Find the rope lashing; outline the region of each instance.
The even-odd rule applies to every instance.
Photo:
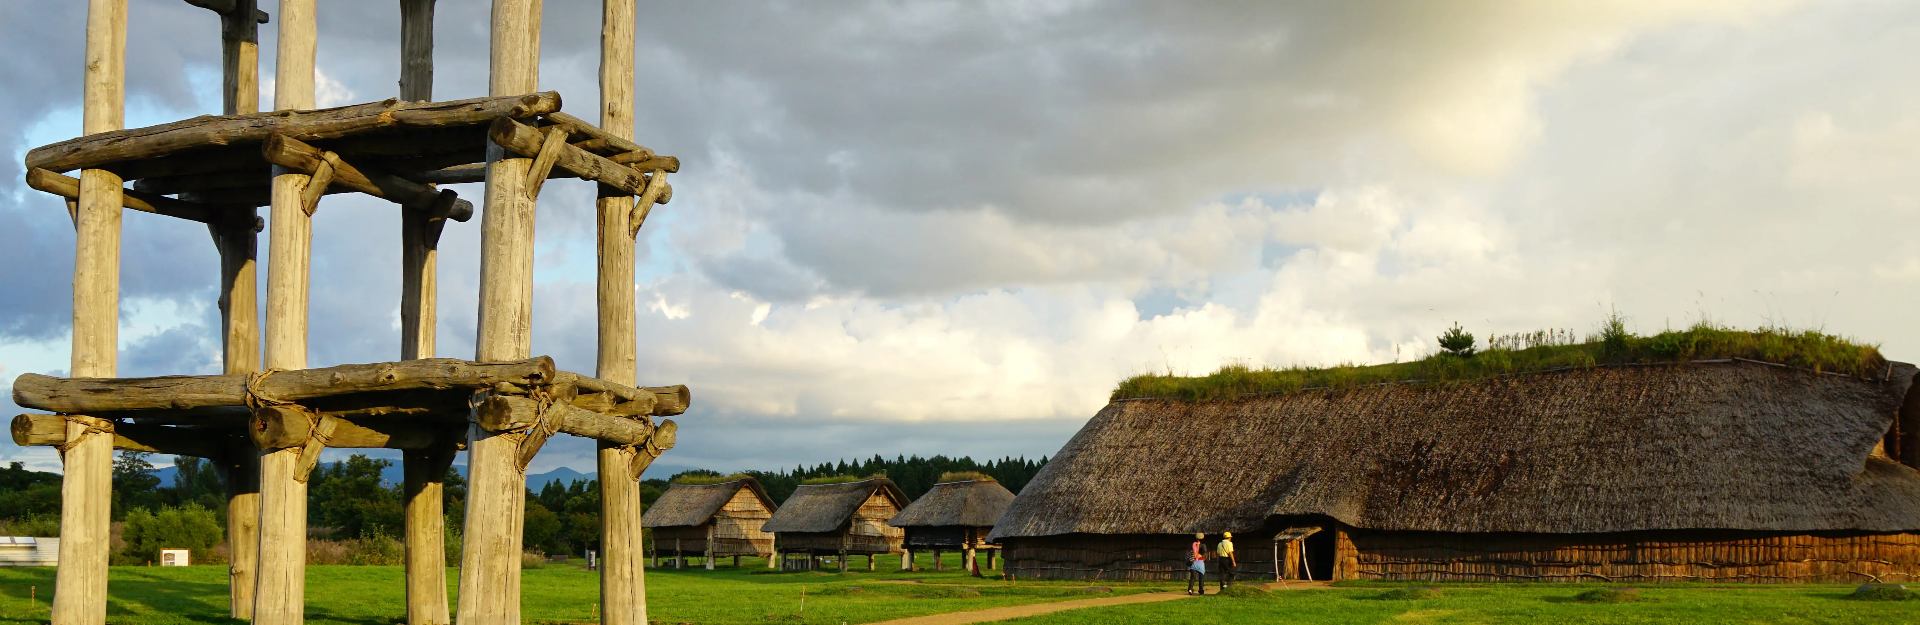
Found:
[[[63,456],[67,452],[85,440],[88,435],[99,433],[111,435],[115,432],[113,422],[97,418],[78,415],[61,415],[62,420],[68,423],[77,423],[87,428],[76,436],[71,436],[64,442],[56,446],[56,450]]]
[[[268,368],[263,370],[247,374],[245,385],[245,394],[242,400],[250,411],[255,411],[264,406],[291,405],[295,402],[279,400],[268,396],[262,392],[265,380],[273,374],[286,371],[285,369],[273,368]]]

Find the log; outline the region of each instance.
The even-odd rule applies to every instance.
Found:
[[[142,424],[120,423],[114,426],[113,449],[220,459],[227,452],[228,436],[198,428],[185,428]],[[69,442],[68,421],[59,415],[39,414],[19,414],[12,420],[11,428],[14,444],[21,446],[58,446]]]
[[[530,199],[537,200],[542,186],[552,171],[554,162],[561,148],[566,145],[567,133],[564,126],[548,128],[541,147],[531,163],[524,184],[525,192]]]
[[[484,163],[460,165],[441,169],[411,172],[401,174],[404,178],[425,184],[454,184],[484,182],[486,175],[486,167]],[[550,175],[565,175],[565,172],[554,172]]]
[[[27,153],[26,166],[43,168],[58,172],[97,167],[113,163],[157,158],[206,148],[257,143],[276,133],[308,142],[346,137],[386,129],[408,129],[482,125],[500,117],[525,118],[559,111],[562,98],[555,92],[530,93],[445,102],[402,102],[397,99],[319,110],[284,110],[298,107],[288,103],[292,92],[276,93],[276,106],[280,111],[219,117],[203,116],[167,124],[91,135],[36,148]],[[282,75],[276,85],[294,84],[290,75]],[[306,89],[306,101],[311,103],[311,89]],[[280,64],[285,65],[294,59],[284,57]]]
[[[285,135],[271,135],[262,144],[262,155],[268,162],[305,173],[316,173],[323,164],[332,166],[332,183],[356,191],[391,201],[406,207],[424,210],[432,209],[441,204],[441,195],[451,193],[376,170],[345,163],[337,158],[327,158],[331,154]],[[471,217],[473,210],[471,203],[465,200],[455,200],[448,206],[446,214],[431,216],[437,218],[448,218],[463,222]]]
[[[312,435],[310,412],[316,418],[334,420],[335,426],[325,446],[333,448],[385,448],[414,450],[434,448],[441,445],[445,428],[428,423],[388,419],[347,419],[299,409],[292,406],[268,406],[254,412],[248,432],[257,449],[268,450],[304,445]]]
[[[477,424],[490,432],[507,432],[524,430],[536,426],[543,418],[547,423],[546,427],[556,431],[621,445],[633,445],[646,442],[656,429],[648,420],[619,417],[592,412],[569,404],[554,402],[543,415],[539,413],[540,401],[527,397],[494,394],[487,398],[476,411]]]
[[[646,189],[646,177],[632,168],[618,164],[598,155],[568,144],[562,144],[555,165],[585,179],[594,180],[636,196]],[[538,154],[544,142],[545,134],[531,127],[508,118],[497,118],[490,127],[489,136],[497,145],[516,154],[530,157]]]
[[[403,492],[405,511],[406,596],[408,625],[445,625],[449,623],[444,542],[443,481],[457,450],[449,442],[432,448],[406,451],[403,456]]]
[[[174,199],[135,190],[127,190],[122,188],[120,202],[122,206],[141,211],[205,223],[214,223],[219,221],[222,211],[208,205]],[[80,180],[43,169],[30,169],[25,178],[30,187],[43,192],[71,199],[79,199],[81,184]]]
[[[549,384],[557,375],[551,358],[544,356],[511,362],[478,363],[452,359],[427,359],[386,363],[342,365],[327,368],[278,371],[258,381],[260,394],[278,401],[296,401],[360,393],[415,390],[483,389],[502,383],[525,387]],[[15,379],[13,396],[16,405],[53,412],[74,413],[170,408],[178,409],[243,405],[247,391],[246,375],[172,376],[145,378],[58,378],[25,372]]]
[[[213,149],[195,150],[189,154],[180,154],[181,158],[169,158],[119,162],[101,167],[118,173],[125,179],[130,180],[159,177],[192,175],[225,172],[237,173],[251,171],[258,171],[265,165],[261,160],[257,149],[250,144],[244,147],[221,147]]]
[[[401,75],[399,83],[402,100],[419,102],[432,101],[433,61],[433,25],[435,0],[401,0]],[[447,622],[443,591],[439,619],[427,621],[443,625]],[[409,625],[423,625],[411,618],[411,601]]]
[[[670,173],[678,173],[680,169],[680,162],[677,157],[667,156],[647,155],[636,152],[616,155],[608,158],[613,162],[626,165],[638,171],[666,171]]]
[[[261,452],[260,539],[255,592],[254,625],[299,625],[303,622],[307,515],[307,477],[317,453],[298,448]],[[307,368],[308,306],[312,224],[309,210],[305,210],[308,175],[275,165],[270,194],[270,255],[265,326],[264,366],[269,369],[298,370]],[[281,111],[313,108],[317,26],[314,0],[280,0],[277,56],[275,108]],[[299,113],[285,113],[225,119],[296,119]],[[255,379],[259,387],[279,374]],[[315,191],[323,191],[327,185],[321,181]],[[127,144],[137,145],[139,141],[131,137]],[[218,128],[224,122],[204,124]],[[323,419],[321,429],[331,427]]]
[[[67,425],[69,445],[62,454],[60,566],[55,570],[56,593],[51,604],[51,622],[60,625],[88,625],[106,622],[107,602],[112,436],[92,431],[105,424],[82,417]],[[71,370],[77,375],[112,376],[116,368],[121,223],[124,203],[122,178],[105,170],[83,170],[74,211],[77,238],[74,264]],[[123,127],[126,24],[126,0],[89,0],[86,21],[85,68],[83,76],[83,132],[97,137]]]
[[[557,111],[544,115],[545,120],[567,128],[572,139],[579,141],[575,146],[604,156],[623,154],[644,154],[646,159],[655,156],[654,151],[631,141],[633,121],[632,110],[632,70],[630,61],[625,71],[605,65],[607,44],[604,39],[607,33],[603,24],[603,66],[601,71],[602,99],[602,118],[605,130],[568,114]],[[625,92],[609,94],[606,90],[610,84],[617,89],[624,84]],[[625,106],[610,116],[607,111],[611,108],[621,106],[623,99]]]
[[[227,544],[229,551],[229,573],[230,613],[235,618],[251,619],[257,575],[260,509],[259,500],[260,474],[260,457],[245,441],[231,447],[230,452],[220,464],[229,501],[227,515]]]
[[[475,423],[469,426],[469,484],[456,621],[460,625],[518,625],[521,621],[521,552],[526,490],[522,436],[494,433]],[[523,193],[530,162],[489,148],[480,256],[481,261],[475,361],[487,362],[521,360],[529,355],[533,277],[534,203]],[[537,87],[541,0],[493,0],[490,36],[490,95],[524,93]]]

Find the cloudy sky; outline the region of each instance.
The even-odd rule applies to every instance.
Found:
[[[1728,324],[1808,326],[1879,343],[1893,359],[1920,359],[1920,331],[1901,311],[1920,302],[1920,81],[1920,5],[1897,2],[1591,2],[1224,3],[1219,2],[642,2],[638,46],[638,142],[683,160],[673,203],[653,212],[638,253],[641,380],[690,385],[696,401],[662,467],[767,468],[877,454],[1050,455],[1101,405],[1117,380],[1141,372],[1205,373],[1227,362],[1276,365],[1384,362],[1426,354],[1439,330],[1456,322],[1481,335],[1561,327],[1586,332],[1612,307],[1643,333],[1708,317]],[[0,119],[0,269],[0,385],[23,372],[65,373],[68,361],[73,233],[60,202],[21,183],[24,151],[78,134],[84,3],[0,0]],[[218,372],[217,258],[203,227],[130,211],[124,226],[120,375]],[[315,217],[311,367],[398,357],[398,213],[369,198],[332,196]],[[133,127],[219,111],[218,19],[178,0],[131,0],[127,120]],[[533,351],[591,373],[595,342],[592,188],[560,180],[540,197]],[[397,96],[398,16],[393,0],[322,1],[318,60],[323,107]],[[540,82],[579,117],[597,117],[598,2],[547,0]],[[473,357],[479,220],[449,226],[441,248],[439,356]],[[439,7],[436,99],[486,95],[487,3],[459,0]],[[532,468],[593,470],[590,445],[556,438]],[[0,459],[57,469],[53,452],[2,445]],[[272,23],[262,33],[263,102],[271,105]]]

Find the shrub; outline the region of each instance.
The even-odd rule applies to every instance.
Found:
[[[546,567],[547,563],[547,556],[543,552],[531,550],[527,550],[522,553],[521,560],[521,569],[541,569]]]
[[[690,471],[677,475],[670,480],[670,484],[698,485],[717,484],[739,480],[750,476],[740,473],[728,475],[706,474],[715,472],[695,473]]]
[[[1460,357],[1472,357],[1475,353],[1474,347],[1475,337],[1470,333],[1466,332],[1456,323],[1453,327],[1441,335],[1437,339],[1439,346],[1443,349],[1445,354]]]
[[[212,511],[193,503],[178,507],[163,507],[156,513],[143,508],[136,508],[128,512],[121,536],[126,543],[126,555],[137,561],[158,560],[161,549],[189,549],[194,560],[204,560],[214,545],[221,542],[224,536],[222,524]]]
[[[38,514],[0,522],[0,533],[10,536],[43,537],[60,537],[60,518],[57,514]]]
[[[1585,591],[1574,596],[1573,601],[1585,603],[1621,603],[1639,601],[1640,597],[1638,590],[1631,588],[1607,588]]]
[[[953,472],[945,472],[937,480],[938,483],[965,481],[984,481],[991,482],[998,481],[992,477],[976,471],[957,471]]]
[[[1903,601],[1920,599],[1920,595],[1899,585],[1885,584],[1867,584],[1859,587],[1845,598],[1863,601]]]

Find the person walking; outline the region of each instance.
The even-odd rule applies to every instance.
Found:
[[[1196,533],[1189,552],[1190,566],[1187,574],[1188,586],[1187,595],[1204,595],[1205,585],[1206,559],[1203,533]]]
[[[1237,562],[1231,532],[1223,532],[1223,538],[1216,547],[1217,558],[1221,571],[1221,578],[1220,587],[1223,592],[1234,580],[1237,569]]]

